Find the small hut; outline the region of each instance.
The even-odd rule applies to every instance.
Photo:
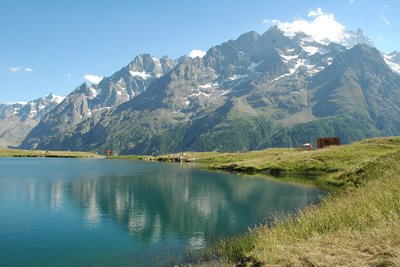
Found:
[[[341,143],[340,138],[336,137],[330,137],[326,138],[318,138],[317,141],[317,146],[319,149],[322,148],[327,147],[333,145],[341,145]]]

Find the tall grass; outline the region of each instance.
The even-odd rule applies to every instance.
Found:
[[[382,266],[399,264],[400,241],[400,228],[398,223],[400,218],[400,210],[399,193],[395,196],[392,192],[384,194],[375,194],[378,189],[391,190],[385,186],[400,186],[399,181],[392,184],[393,180],[383,187],[378,184],[367,186],[361,190],[352,192],[339,199],[327,199],[319,208],[313,208],[303,211],[297,218],[287,218],[278,222],[274,228],[262,228],[257,231],[255,249],[250,254],[259,261],[268,264],[291,265],[302,265],[306,262],[311,263],[315,266],[333,266],[343,264],[350,266],[364,266],[376,264],[382,264]]]
[[[400,266],[400,149],[397,144],[398,139],[393,139],[395,144],[383,154],[381,145],[386,145],[386,140],[366,140],[359,144],[368,146],[363,152],[370,151],[371,155],[364,155],[362,159],[335,173],[326,175],[327,183],[335,184],[340,190],[322,200],[320,204],[306,208],[293,215],[278,216],[272,226],[262,226],[242,236],[221,241],[212,252],[225,263],[241,266]],[[374,147],[381,152],[373,151]],[[338,154],[339,158],[344,155]]]
[[[254,242],[254,248],[247,256],[264,265],[283,266],[336,266],[340,265],[353,266],[399,266],[400,260],[400,151],[381,158],[368,165],[347,173],[347,177],[357,177],[362,176],[363,183],[357,190],[350,190],[338,195],[327,197],[318,205],[307,208],[295,216],[289,216],[277,219],[273,227],[262,227],[256,230],[251,237]]]

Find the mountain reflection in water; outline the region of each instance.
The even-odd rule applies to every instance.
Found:
[[[12,251],[15,258],[31,247],[40,246],[49,254],[41,257],[52,264],[59,263],[58,248],[72,260],[67,265],[93,264],[97,263],[106,264],[124,259],[130,263],[139,256],[150,257],[152,252],[166,249],[175,253],[181,253],[188,249],[193,250],[205,247],[207,243],[218,238],[243,233],[277,213],[292,212],[313,202],[317,202],[322,192],[313,188],[276,182],[256,177],[244,177],[227,173],[205,171],[188,165],[152,163],[119,160],[31,159],[1,159],[0,163],[4,171],[0,178],[0,213],[7,216],[8,220],[0,222],[0,251]],[[28,260],[36,259],[39,265],[40,257],[32,250],[24,257]],[[29,241],[23,246],[19,246],[15,239]],[[10,258],[3,263],[10,264],[16,263]]]

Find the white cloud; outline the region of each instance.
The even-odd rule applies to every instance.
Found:
[[[28,72],[33,72],[33,69],[29,67],[15,66],[13,66],[8,69],[12,72],[23,72],[21,71]]]
[[[309,17],[317,17],[323,15],[324,15],[324,13],[320,7],[318,7],[317,10],[313,10],[309,11],[308,16]]]
[[[23,68],[18,66],[16,67],[10,67],[9,71],[10,70],[12,72],[20,72],[22,69]]]
[[[333,13],[328,13],[324,12],[320,7],[315,10],[311,10],[308,14],[309,20],[303,19],[302,18],[296,19],[292,22],[282,22],[276,19],[272,20],[265,20],[263,21],[271,23],[278,26],[285,34],[289,36],[293,36],[299,32],[303,32],[310,36],[315,40],[319,42],[325,43],[334,42],[340,42],[343,38],[345,26],[338,22],[334,17]]]
[[[102,77],[97,75],[87,74],[88,75],[84,75],[84,79],[94,84],[96,84],[100,83],[100,81],[104,78]]]
[[[198,57],[203,58],[206,54],[206,52],[202,50],[197,50],[195,49],[191,51],[188,56],[192,58]]]
[[[381,19],[383,22],[384,23],[388,26],[392,25],[391,24],[391,23],[383,14],[381,18]]]
[[[270,19],[265,19],[261,22],[264,24],[269,25],[277,25],[280,21],[276,19],[268,20]]]

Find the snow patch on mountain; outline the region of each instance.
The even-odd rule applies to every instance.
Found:
[[[56,103],[60,104],[65,98],[65,96],[59,96],[52,94],[51,93],[52,98],[50,98],[56,102]]]
[[[289,72],[274,78],[272,81],[277,81],[285,77],[287,77],[299,72],[307,73],[309,75],[313,75],[324,69],[323,67],[316,67],[316,65],[311,64],[309,60],[308,59],[300,58],[298,56],[287,56],[280,54],[283,59],[283,60],[290,68],[289,67]]]
[[[287,55],[281,54],[280,56],[282,57],[284,61],[288,62],[292,60],[296,59],[300,56],[298,55]]]
[[[301,57],[300,59],[298,54],[293,54],[292,55],[293,51],[289,52],[290,53],[284,54],[281,50],[280,53],[279,53],[283,61],[289,68],[289,73],[287,73],[273,79],[273,81],[276,81],[284,77],[289,76],[295,73],[300,67],[304,65],[306,60],[302,58]]]
[[[154,63],[157,67],[157,68],[162,69],[162,67],[161,63],[159,59],[153,56],[151,57]],[[161,74],[156,74],[156,76],[157,78],[161,76]]]
[[[212,87],[214,85],[210,83],[206,83],[208,84],[200,85],[199,88],[202,89],[207,89]]]
[[[320,52],[320,48],[319,48],[315,46],[309,46],[302,44],[301,46],[304,51],[310,55],[313,55],[319,52]]]
[[[248,74],[239,75],[235,74],[236,75],[230,76],[228,78],[229,80],[234,81],[245,78],[249,77],[248,76]]]
[[[208,94],[204,92],[200,91],[196,91],[198,92],[188,95],[188,98],[195,96],[198,96],[203,95],[207,97],[209,97],[213,94],[212,93]]]
[[[395,72],[399,74],[400,74],[400,64],[399,64],[395,62],[394,61],[394,56],[388,55],[384,55],[383,57],[387,65]]]
[[[145,80],[152,77],[149,73],[148,75],[145,71],[140,72],[138,71],[129,71],[129,72],[132,76],[133,77],[139,77]]]
[[[106,110],[110,110],[112,108],[110,107],[104,107],[100,108],[91,110],[91,114],[92,113],[102,112]]]
[[[36,109],[31,109],[30,113],[27,115],[31,118],[33,118],[37,113]]]
[[[27,102],[22,101],[8,104],[9,108],[11,114],[22,119],[26,118],[35,119],[39,118],[43,116],[51,109],[60,103],[61,103],[64,98],[65,97],[57,96],[52,93],[44,97],[39,98],[35,100]]]
[[[96,99],[94,98],[98,97],[99,93],[95,88],[91,87],[89,87],[89,92],[90,96],[89,94],[89,99]]]

